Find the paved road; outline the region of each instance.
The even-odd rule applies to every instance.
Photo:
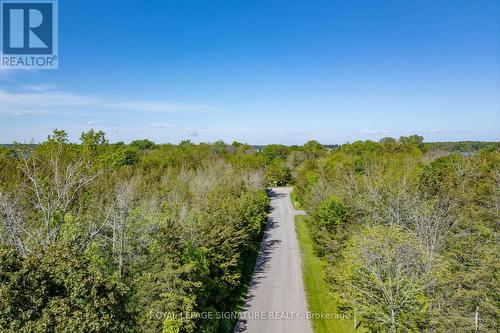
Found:
[[[258,333],[312,333],[311,324],[307,317],[307,305],[302,276],[300,252],[294,225],[294,215],[302,212],[295,210],[291,203],[290,196],[291,188],[272,188],[271,193],[271,211],[249,290],[245,308],[242,317],[235,328],[235,332]]]

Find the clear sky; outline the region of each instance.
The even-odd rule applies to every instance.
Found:
[[[147,138],[159,143],[190,139],[195,142],[209,142],[222,139],[228,142],[235,140],[256,144],[276,143],[299,144],[313,138],[326,144],[418,133],[428,140],[500,140],[500,0],[293,1],[257,0],[232,1],[148,0],[123,1],[59,0],[59,69],[35,71],[0,71],[0,142],[42,140],[55,128],[67,130],[74,141],[82,131],[92,128],[104,130],[111,142]]]

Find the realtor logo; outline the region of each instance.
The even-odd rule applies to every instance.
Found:
[[[1,69],[56,69],[58,66],[58,30],[57,1],[53,0],[25,1],[5,0],[1,2]]]

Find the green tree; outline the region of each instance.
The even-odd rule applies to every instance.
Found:
[[[115,332],[119,333],[132,331],[133,318],[127,309],[128,295],[127,289],[120,283],[107,279],[91,267],[88,258],[66,246],[51,246],[41,254],[31,254],[26,257],[22,257],[16,252],[9,250],[0,250],[0,327],[2,332],[23,333],[35,333],[66,332],[70,333],[107,332]]]
[[[401,136],[399,140],[400,143],[406,145],[414,145],[420,148],[422,148],[424,147],[423,140],[424,140],[423,136],[416,135],[412,135],[410,136]]]
[[[290,171],[287,167],[284,161],[277,158],[272,160],[272,161],[266,168],[264,173],[264,177],[265,183],[269,186],[282,186],[287,184],[291,179]]]
[[[132,147],[135,147],[139,149],[140,150],[150,150],[155,148],[156,146],[156,144],[152,141],[147,139],[144,139],[140,140],[136,140],[132,141],[129,145]]]
[[[262,149],[261,153],[265,158],[267,162],[267,163],[271,163],[274,159],[279,159],[284,160],[286,159],[289,152],[289,148],[287,146],[278,144],[272,144],[266,146]]]
[[[351,238],[345,250],[339,288],[343,297],[343,301],[363,320],[362,324],[372,332],[393,332],[418,331],[425,317],[428,301],[424,294],[427,283],[422,269],[424,261],[416,239],[398,227],[374,226],[365,229]]]
[[[397,144],[397,140],[395,138],[389,137],[384,137],[380,139],[379,142],[383,144]]]
[[[103,145],[108,143],[108,141],[105,137],[105,133],[102,131],[97,131],[97,132],[92,129],[87,132],[82,132],[80,138],[80,140],[84,146],[88,146],[92,148],[95,148],[96,146]]]
[[[304,144],[302,148],[307,155],[308,159],[315,159],[325,155],[326,151],[326,150],[318,141],[314,140],[310,140]]]
[[[345,223],[348,217],[349,212],[347,208],[339,199],[334,197],[330,197],[322,202],[315,210],[313,216],[316,224],[323,226],[331,230],[343,223]]]

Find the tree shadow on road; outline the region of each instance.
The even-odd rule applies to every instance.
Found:
[[[249,289],[245,299],[245,305],[242,312],[245,312],[248,308],[252,300],[255,296],[254,293],[261,280],[264,279],[269,268],[269,262],[271,258],[271,255],[281,242],[281,240],[272,239],[272,233],[271,231],[279,226],[278,222],[274,217],[272,213],[275,208],[271,206],[267,221],[258,256],[251,281],[249,285]],[[234,330],[235,333],[245,332],[247,328],[247,320],[243,318],[238,321],[238,322]],[[269,189],[268,194],[271,200],[275,200],[280,199],[286,196],[286,194],[277,192]]]

